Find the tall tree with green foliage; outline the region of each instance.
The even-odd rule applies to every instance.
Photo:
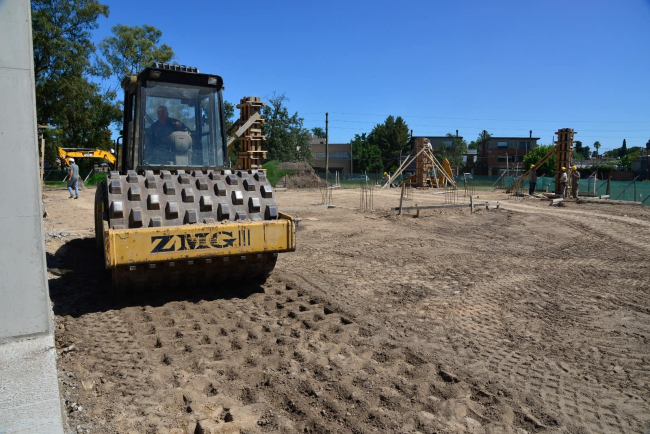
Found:
[[[32,18],[34,69],[36,86],[43,88],[49,84],[70,78],[75,78],[90,73],[91,60],[95,51],[95,47],[91,40],[92,31],[98,27],[97,20],[100,16],[108,17],[109,10],[107,5],[100,4],[97,0],[80,0],[73,2],[62,0],[31,0]]]
[[[537,164],[550,150],[554,148],[554,145],[540,145],[529,151],[529,153],[523,158],[523,165],[526,170],[528,170],[532,164]],[[555,175],[555,173],[557,162],[557,156],[553,155],[550,159],[545,162],[542,166],[536,169],[538,176],[544,176],[551,177]]]
[[[105,37],[99,45],[103,58],[98,62],[104,77],[116,76],[119,85],[124,76],[136,75],[154,62],[170,63],[174,58],[174,52],[169,45],[160,43],[162,36],[162,31],[153,26],[147,25],[133,27],[122,24],[118,24],[112,28],[112,36]]]
[[[317,138],[324,138],[326,137],[326,133],[325,132],[322,128],[318,127],[315,127],[311,129],[312,134]]]
[[[377,145],[369,144],[367,133],[362,133],[361,135],[355,134],[354,138],[350,141],[353,165],[353,172],[369,172],[376,173],[382,171],[382,157],[381,152]]]
[[[409,143],[409,130],[407,125],[401,117],[394,118],[392,115],[387,117],[383,124],[377,124],[368,136],[368,140],[369,144],[378,148],[381,153],[381,159],[382,168],[385,172],[391,170],[399,165],[399,160],[400,154],[410,152]]]
[[[623,144],[621,148],[619,148],[618,155],[618,156],[622,158],[622,157],[626,156],[628,152],[626,143],[626,139],[624,139],[623,142]]]
[[[120,117],[111,101],[115,96],[115,92],[105,92],[93,79],[96,73],[91,64],[95,51],[95,47],[91,40],[93,30],[98,27],[97,21],[100,16],[108,17],[109,8],[95,0],[79,0],[72,2],[65,0],[31,0],[32,16],[33,47],[36,100],[37,124],[50,125],[53,129],[44,131],[46,142],[46,160],[53,165],[56,158],[56,147],[80,147],[109,149],[113,146],[109,125]]]
[[[312,157],[311,149],[309,145],[311,138],[311,132],[303,126],[304,119],[299,117],[297,112],[290,116],[288,110],[284,104],[290,101],[285,93],[279,94],[274,92],[268,99],[268,104],[262,108],[262,112],[265,122],[262,129],[262,133],[266,135],[264,147],[268,152],[267,156],[269,160],[274,160],[286,162],[303,161],[309,161]]]

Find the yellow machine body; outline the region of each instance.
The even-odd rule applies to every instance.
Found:
[[[71,158],[96,158],[103,159],[109,163],[114,166],[116,162],[116,157],[112,154],[110,152],[98,149],[65,148],[61,148],[57,148],[58,155],[61,161],[65,163],[66,167],[70,165],[69,160]]]
[[[208,258],[288,252],[295,251],[295,227],[292,217],[281,213],[278,220],[243,223],[205,224],[150,228],[124,229],[109,229],[105,222],[104,227],[104,235],[105,265],[108,270],[123,265],[153,264],[162,262],[195,260]]]
[[[438,181],[440,185],[446,185],[447,183],[447,178],[453,179],[453,176],[451,167],[450,163],[447,158],[444,158],[442,164],[443,168],[447,175],[447,176],[446,178],[444,174],[440,173],[438,175]]]

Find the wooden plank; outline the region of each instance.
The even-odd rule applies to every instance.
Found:
[[[435,156],[431,151],[432,150],[426,150],[427,154],[429,158],[438,171],[442,173],[444,178],[452,185],[457,188],[455,181],[454,182],[453,178],[450,178],[448,174],[444,168],[440,163]]]
[[[441,205],[418,206],[406,207],[402,207],[402,210],[423,210],[429,209],[452,208],[456,208],[469,207],[472,205],[468,204],[445,204]],[[394,210],[399,210],[399,207],[395,207],[391,209]]]
[[[417,154],[413,157],[409,157],[404,160],[404,161],[393,175],[381,188],[383,189],[390,185],[403,171],[409,164],[417,158],[422,151],[419,151],[421,152]]]
[[[612,200],[606,199],[602,200],[596,199],[584,199],[580,198],[575,202],[580,203],[594,203],[601,204],[624,205],[640,205],[643,203],[641,202],[628,201],[616,200]]]
[[[554,154],[559,152],[558,149],[559,143],[555,147],[550,150],[547,154],[543,156],[541,160],[538,161],[533,169],[537,170],[540,167],[550,159]],[[507,189],[507,194],[520,183],[528,177],[531,169],[529,168],[524,174]]]
[[[403,200],[405,189],[405,183],[402,183],[402,187],[401,191],[399,208],[398,215],[401,215],[402,213],[402,208]]]
[[[246,131],[253,123],[261,118],[261,114],[258,112],[251,117],[237,130],[232,138],[228,142],[228,155],[230,155],[231,151],[234,141],[241,137]]]

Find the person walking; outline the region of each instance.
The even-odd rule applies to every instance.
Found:
[[[568,177],[567,174],[566,169],[567,168],[563,167],[561,169],[562,173],[561,173],[559,181],[560,185],[560,196],[563,198],[567,197],[566,196],[566,189],[568,181]]]
[[[537,175],[534,164],[531,164],[530,168],[529,177],[529,194],[530,196],[534,195],[536,186],[537,179]]]
[[[69,179],[67,183],[67,187],[70,194],[69,199],[74,197],[74,199],[78,199],[79,197],[78,183],[79,177],[79,166],[75,164],[74,158],[70,158],[69,161],[71,163],[69,167]],[[74,194],[72,193],[74,188]]]
[[[574,199],[578,199],[579,185],[580,177],[580,173],[577,169],[576,165],[572,166],[571,179],[571,192],[572,196]]]

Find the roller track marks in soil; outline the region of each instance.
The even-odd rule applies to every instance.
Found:
[[[203,301],[195,304],[172,303],[159,307],[130,308],[88,315],[69,329],[81,340],[102,336],[92,345],[81,345],[79,350],[92,365],[95,384],[71,397],[94,411],[96,425],[112,427],[117,432],[154,430],[163,431],[186,426],[188,422],[201,421],[226,425],[229,413],[239,427],[258,430],[362,432],[375,429],[385,432],[417,429],[423,432],[436,432],[451,425],[463,431],[478,423],[506,428],[509,422],[490,409],[500,401],[495,398],[482,404],[468,385],[449,372],[441,370],[435,358],[383,337],[376,338],[373,324],[356,324],[353,315],[336,305],[321,303],[322,292],[292,275],[286,284],[277,275],[264,294],[256,294],[246,299]],[[112,406],[102,408],[95,399],[105,393],[113,393]],[[92,423],[73,414],[75,423]],[[99,323],[111,326],[108,330],[98,331]],[[72,357],[63,363],[74,363]]]

